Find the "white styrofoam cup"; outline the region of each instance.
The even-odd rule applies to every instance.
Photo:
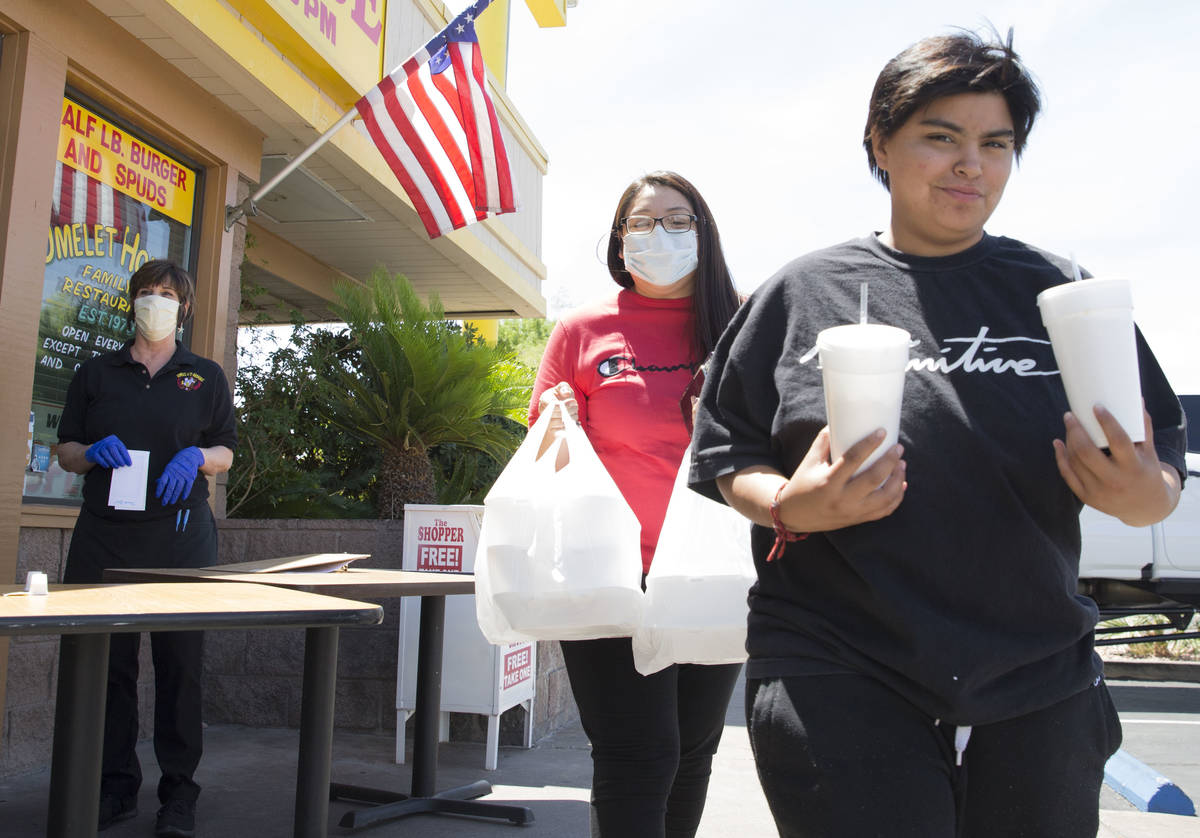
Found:
[[[35,571],[30,571],[27,575],[25,590],[30,596],[46,596],[48,593],[48,577],[45,572]]]
[[[1132,441],[1141,443],[1145,439],[1131,288],[1125,279],[1088,279],[1063,284],[1041,291],[1036,300],[1048,333],[1071,410],[1097,446],[1106,448],[1109,443],[1093,411],[1094,405],[1101,404],[1115,417]]]
[[[850,447],[879,428],[885,429],[886,437],[855,473],[865,470],[897,442],[906,367],[909,359],[910,334],[903,329],[880,324],[851,324],[824,329],[816,336],[822,372],[827,419],[830,428],[832,457],[835,461]]]

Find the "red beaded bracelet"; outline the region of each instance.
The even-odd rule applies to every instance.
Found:
[[[773,546],[765,561],[770,562],[783,554],[786,542],[793,542],[806,539],[810,533],[798,533],[788,530],[780,519],[780,501],[782,493],[787,484],[783,483],[778,489],[769,507],[776,538]]]

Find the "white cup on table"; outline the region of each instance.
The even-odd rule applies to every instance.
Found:
[[[25,592],[31,596],[44,596],[48,595],[48,577],[45,572],[35,571],[30,571],[27,575],[25,586]]]

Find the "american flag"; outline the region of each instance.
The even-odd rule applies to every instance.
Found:
[[[473,22],[492,0],[477,0],[437,35],[355,104],[369,133],[413,203],[431,239],[490,215],[516,211],[511,173],[495,109],[487,93],[484,64]]]
[[[123,238],[128,227],[130,242],[136,234],[145,236],[148,209],[138,201],[89,176],[86,172],[75,169],[61,162],[56,162],[54,187],[51,203],[51,226],[60,226],[78,223],[90,226],[100,224],[118,229],[118,236]]]

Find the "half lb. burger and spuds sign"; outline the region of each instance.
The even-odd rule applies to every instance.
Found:
[[[193,171],[74,101],[64,98],[59,139],[58,159],[65,164],[88,175],[122,193],[137,199],[169,217],[186,225],[191,225],[195,193],[195,179]]]

